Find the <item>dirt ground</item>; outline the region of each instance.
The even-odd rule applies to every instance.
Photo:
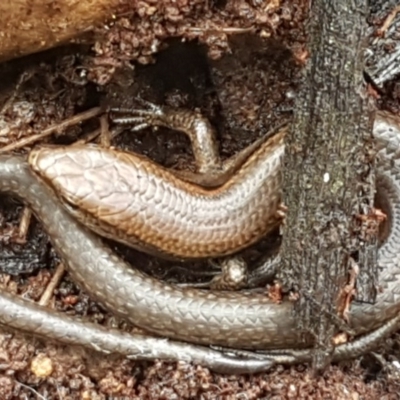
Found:
[[[106,28],[97,30],[98,40],[94,45],[71,45],[0,65],[0,146],[14,145],[93,107],[129,107],[137,96],[156,103],[175,107],[198,108],[216,127],[222,157],[227,158],[291,117],[302,66],[306,57],[304,26],[308,1],[263,1],[267,11],[258,2],[230,1],[179,1],[137,2],[135,14],[118,18]],[[399,334],[389,338],[375,353],[358,360],[330,366],[321,376],[315,376],[308,366],[278,367],[267,373],[251,376],[228,376],[212,373],[204,368],[183,363],[135,362],[51,343],[5,330],[0,336],[0,399],[254,399],[400,399]],[[32,219],[25,242],[18,239],[18,226],[23,206],[13,199],[2,196],[0,200],[0,285],[8,290],[33,300],[39,300],[58,264],[58,260],[38,222]],[[194,165],[189,142],[183,135],[162,128],[156,132],[148,129],[140,133],[122,132],[112,140],[112,145],[140,152],[167,167],[193,170]],[[117,320],[77,288],[66,274],[55,290],[49,306],[105,325],[127,330],[134,329],[123,321]],[[197,281],[207,263],[180,264],[160,260],[110,242],[117,252],[146,272],[171,281]],[[24,154],[38,142],[68,144],[99,131],[99,118],[93,118],[13,150]],[[395,112],[399,110],[399,80],[392,79],[380,88],[370,84],[377,106]],[[276,247],[279,240],[275,235],[246,251],[243,256],[251,262],[263,253]],[[378,19],[370,19],[371,27],[383,23]]]

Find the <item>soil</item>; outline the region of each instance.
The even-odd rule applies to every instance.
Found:
[[[308,1],[187,1],[137,2],[134,14],[121,16],[97,32],[98,41],[92,46],[67,46],[0,65],[2,79],[0,83],[0,146],[16,143],[92,107],[129,107],[135,105],[135,97],[174,107],[196,108],[209,118],[216,130],[221,154],[224,160],[291,117],[302,67],[307,56],[304,28]],[[315,375],[309,366],[278,367],[269,372],[252,376],[227,376],[214,373],[205,368],[181,363],[148,363],[128,361],[119,357],[100,355],[83,349],[51,343],[14,332],[4,331],[0,336],[0,399],[133,399],[140,398],[163,399],[377,399],[399,399],[399,334],[387,339],[375,353],[354,361],[329,366],[322,375]],[[0,283],[9,290],[34,300],[40,298],[59,261],[39,223],[31,220],[25,243],[18,240],[17,234],[22,205],[13,199],[2,196],[0,200]],[[165,129],[137,131],[124,130],[112,140],[112,145],[145,154],[158,163],[170,168],[194,170],[194,165],[189,140],[182,134]],[[116,319],[82,292],[66,274],[54,293],[50,306],[103,324],[131,330],[130,325]],[[138,268],[161,279],[190,282],[209,279],[201,273],[210,268],[207,262],[180,264],[164,261],[110,242],[116,251]],[[100,120],[94,118],[44,139],[39,143],[69,144],[98,129]],[[370,81],[370,89],[379,107],[397,112],[399,80],[393,79],[379,89]],[[262,254],[276,248],[280,239],[275,234],[242,254],[251,263]],[[26,154],[33,145],[16,150]]]

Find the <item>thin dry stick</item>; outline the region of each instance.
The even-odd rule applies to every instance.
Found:
[[[77,145],[85,144],[94,141],[98,136],[102,134],[102,128],[100,127],[91,132],[82,135],[80,139],[73,143],[72,146]],[[116,127],[109,131],[110,138],[110,142],[113,140],[124,131],[124,128],[120,127]]]
[[[108,120],[106,115],[104,115],[100,117],[101,134],[100,137],[100,145],[105,148],[109,148],[111,145],[111,136],[109,128]]]
[[[27,234],[29,227],[32,215],[32,213],[30,209],[26,207],[24,207],[20,221],[18,229],[18,243],[25,243],[26,241]]]
[[[72,146],[85,144],[91,142],[98,137],[101,133],[101,128],[98,128],[90,132],[83,134],[80,139],[75,142],[70,145]]]
[[[377,35],[379,36],[383,36],[392,23],[396,16],[400,11],[400,6],[396,6],[388,15],[385,20],[381,27],[377,31]]]
[[[29,144],[31,144],[44,138],[52,134],[57,132],[61,132],[68,127],[78,124],[88,119],[95,117],[99,115],[103,112],[100,107],[96,107],[81,113],[73,116],[65,120],[46,129],[41,133],[24,138],[18,141],[5,146],[0,149],[0,154],[4,153],[21,148]]]
[[[65,270],[63,263],[59,263],[57,267],[55,272],[48,284],[40,299],[38,303],[42,306],[47,306],[53,294],[54,290],[61,280]]]
[[[15,380],[16,383],[25,388],[29,390],[34,393],[37,398],[43,400],[47,400],[49,399],[43,396],[37,391],[31,387],[27,385],[26,385],[21,382],[17,380]]]

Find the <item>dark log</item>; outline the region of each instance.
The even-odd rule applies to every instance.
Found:
[[[327,355],[332,347],[331,340],[340,319],[336,304],[345,285],[356,253],[360,269],[358,295],[367,300],[374,300],[377,271],[376,264],[376,240],[364,243],[359,234],[360,226],[356,215],[367,214],[372,210],[374,191],[374,176],[370,157],[372,128],[365,85],[363,81],[364,53],[366,49],[367,0],[314,0],[311,7],[308,37],[310,58],[305,69],[304,81],[296,102],[294,121],[286,141],[286,152],[284,174],[284,201],[289,210],[283,234],[281,278],[285,284],[299,291],[300,298],[295,307],[299,320],[299,328],[314,333],[317,342],[314,363],[315,368],[322,368],[329,359]]]

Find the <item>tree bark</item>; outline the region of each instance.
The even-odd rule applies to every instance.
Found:
[[[354,267],[353,257],[357,253],[362,284],[358,291],[362,298],[370,300],[374,298],[377,271],[376,264],[376,239],[368,243],[362,241],[357,215],[366,214],[372,209],[374,193],[374,176],[370,158],[372,127],[368,112],[367,95],[363,82],[364,54],[366,47],[366,30],[367,0],[314,0],[311,7],[308,37],[310,58],[306,67],[303,83],[296,103],[294,121],[286,141],[286,150],[284,174],[284,202],[289,209],[283,234],[281,279],[284,283],[297,290],[300,297],[295,308],[299,321],[300,328],[313,333],[316,338],[315,367],[321,369],[329,360],[329,351],[332,347],[331,340],[340,319],[337,303],[343,296],[341,290],[346,284],[349,270]]]

